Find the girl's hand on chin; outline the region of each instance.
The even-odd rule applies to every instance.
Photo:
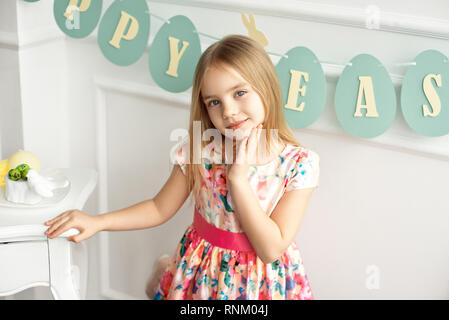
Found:
[[[248,180],[248,174],[249,166],[256,164],[257,154],[257,147],[260,136],[262,129],[262,124],[259,125],[251,129],[249,136],[244,137],[237,142],[236,154],[236,158],[235,162],[230,165],[227,170],[227,179],[231,182],[241,180]]]

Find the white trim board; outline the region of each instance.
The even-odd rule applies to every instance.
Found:
[[[151,8],[151,2],[191,7],[198,7],[210,9],[238,12],[244,11],[262,15],[332,24],[367,29],[367,22],[369,14],[365,8],[358,8],[291,0],[283,0],[281,4],[275,1],[267,0],[252,1],[222,0],[147,0]],[[379,21],[375,21],[375,25],[368,27],[382,31],[449,40],[449,20],[421,16],[407,15],[393,12],[379,11]],[[0,32],[0,48],[6,48],[15,49],[34,46],[47,42],[64,39],[66,37],[63,33],[52,26],[38,28],[23,39],[19,39],[17,33],[7,32]],[[98,27],[89,37],[97,37]]]
[[[447,40],[449,39],[449,20],[440,19],[428,17],[400,14],[395,12],[379,11],[379,17],[374,26],[368,23],[370,14],[366,8],[359,8],[292,0],[273,1],[269,0],[247,1],[229,0],[149,0],[149,6],[152,2],[192,7],[196,7],[237,12],[251,12],[255,14],[285,18],[302,20],[340,25],[359,28],[373,28],[383,31],[408,34],[412,35],[436,38]]]
[[[108,206],[107,202],[108,196],[108,187],[107,168],[108,164],[107,157],[107,140],[106,131],[107,127],[106,118],[106,109],[105,96],[109,90],[136,97],[142,97],[163,102],[169,104],[182,108],[188,108],[188,100],[189,96],[185,94],[171,94],[161,89],[130,82],[120,81],[115,79],[102,77],[94,77],[94,84],[96,95],[95,105],[96,109],[96,130],[97,136],[96,145],[97,169],[99,174],[98,195],[98,212],[108,212]],[[138,300],[138,298],[112,288],[110,284],[109,259],[109,236],[108,232],[101,232],[99,246],[100,256],[99,260],[100,264],[100,295],[108,299],[127,300]]]

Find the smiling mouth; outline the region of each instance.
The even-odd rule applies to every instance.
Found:
[[[229,129],[234,130],[239,128],[249,119],[245,119],[245,120],[238,122],[235,124],[231,126],[228,126],[227,129]]]

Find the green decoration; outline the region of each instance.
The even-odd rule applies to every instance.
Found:
[[[100,19],[102,11],[102,0],[89,1],[83,0],[76,1],[64,0],[54,0],[54,14],[55,20],[58,26],[64,33],[73,38],[83,38],[89,36],[96,27]]]
[[[182,15],[178,15],[169,19],[160,29],[156,35],[150,47],[149,58],[149,67],[151,76],[158,86],[168,91],[177,93],[185,91],[191,87],[193,83],[193,77],[196,66],[201,54],[201,46],[199,37],[193,24],[188,18]]]
[[[413,130],[422,135],[433,137],[442,136],[449,133],[449,61],[447,57],[439,51],[433,50],[426,50],[418,55],[414,60],[416,65],[409,67],[403,80],[401,91],[401,108],[403,116],[407,123]]]
[[[98,33],[98,44],[104,56],[113,63],[120,66],[128,66],[139,60],[145,51],[148,43],[150,27],[150,17],[148,11],[148,6],[145,0],[124,0],[120,1],[115,1],[106,11],[100,23]]]
[[[326,99],[326,79],[320,63],[314,53],[307,48],[303,47],[295,47],[286,53],[287,57],[283,57],[276,66],[276,70],[282,87],[284,112],[288,125],[293,128],[304,128],[315,122],[324,110]]]
[[[353,136],[361,138],[372,138],[382,134],[387,130],[395,119],[396,111],[396,95],[393,84],[387,71],[380,61],[368,54],[360,54],[353,58],[348,66],[346,66],[339,78],[336,88],[335,97],[335,109],[338,120],[343,128]]]

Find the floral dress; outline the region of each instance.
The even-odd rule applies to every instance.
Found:
[[[313,299],[313,295],[296,242],[294,240],[279,259],[272,263],[266,264],[253,252],[233,250],[214,246],[199,235],[191,223],[187,228],[157,288],[155,300],[169,299],[174,300],[188,299],[193,300],[238,300],[242,299],[253,300],[265,300],[270,299],[293,300]],[[319,169],[319,157],[317,153],[309,149],[288,144],[275,160],[260,166],[250,166],[248,176],[249,182],[263,209],[269,216],[284,193],[296,189],[318,187]],[[244,232],[235,214],[230,191],[226,183],[226,164],[221,164],[214,171],[208,158],[204,156],[204,168],[207,180],[201,187],[199,198],[195,200],[195,206],[202,217],[213,226],[231,232]],[[184,174],[186,173],[185,157],[188,144],[183,141],[173,148],[171,153],[172,161],[180,166]],[[210,150],[215,150],[213,145]]]

